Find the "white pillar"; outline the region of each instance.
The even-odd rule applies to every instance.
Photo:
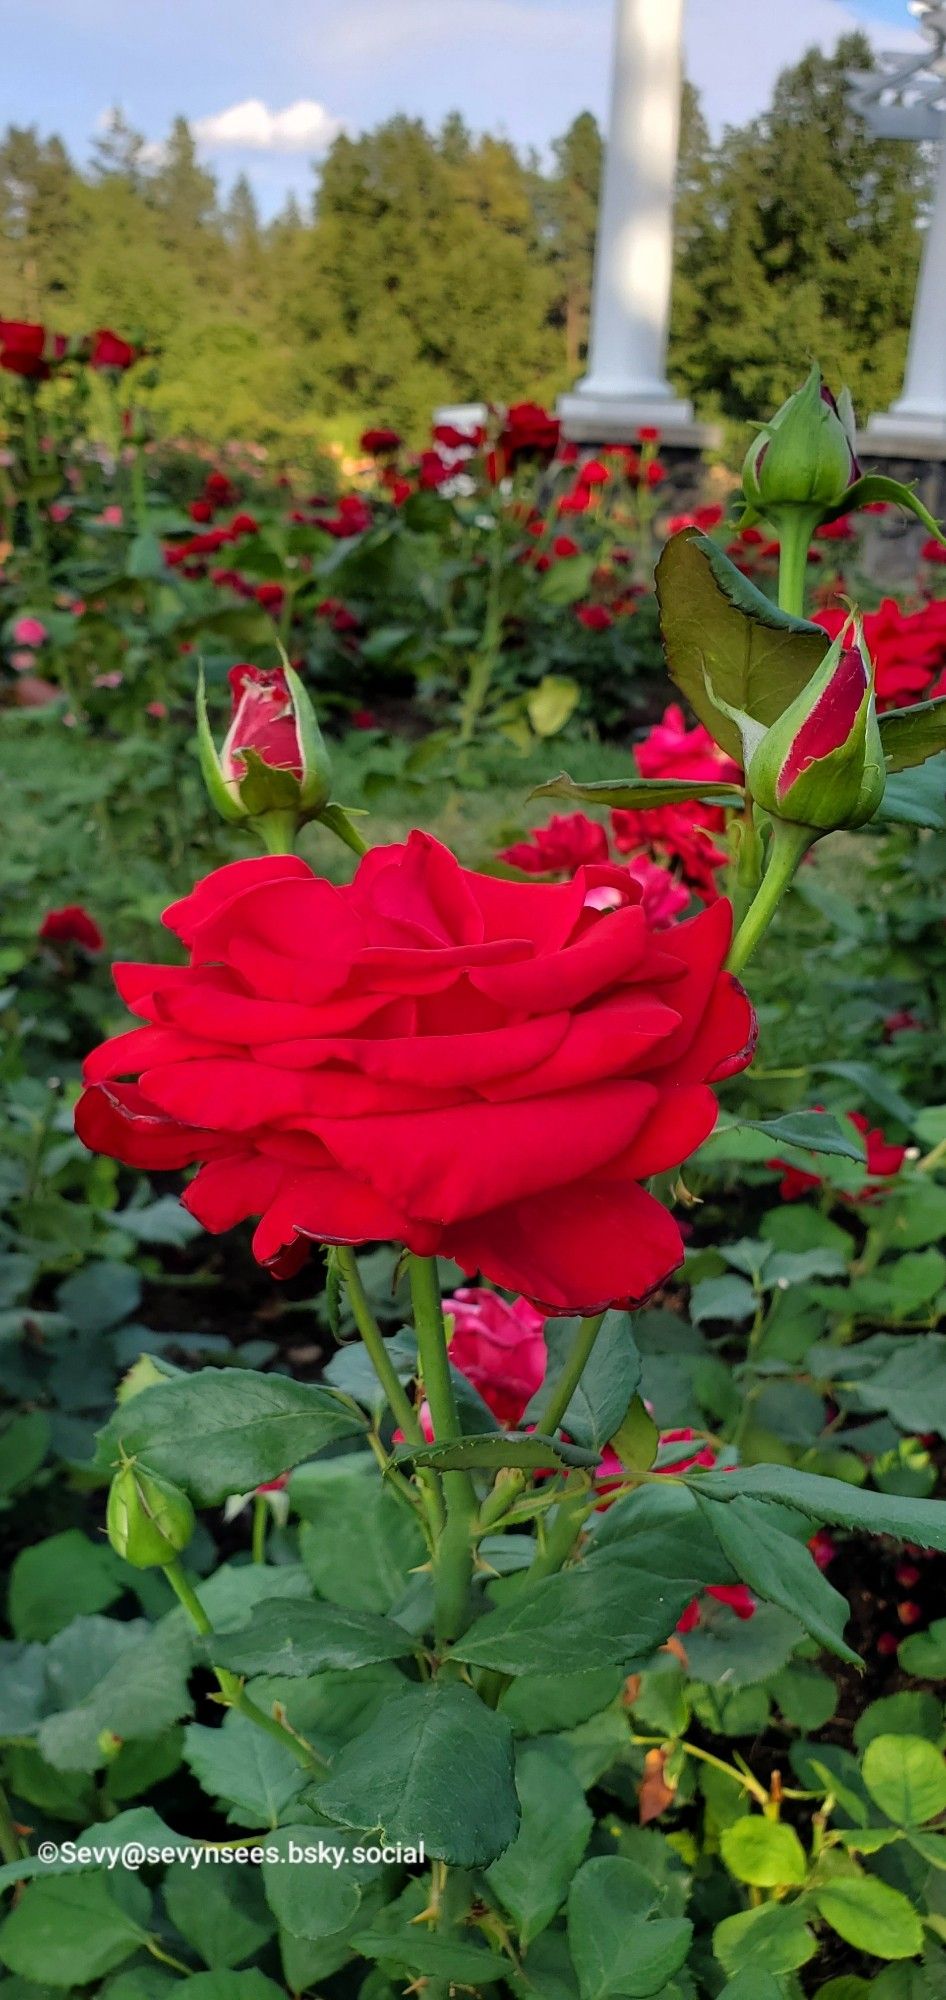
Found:
[[[610,116],[597,236],[587,376],[559,403],[566,433],[576,437],[618,437],[641,424],[692,425],[692,406],[675,397],[664,375],[672,277],[674,194],[678,151],[682,76],[682,0],[617,0]]]
[[[868,438],[946,438],[946,124],[941,129],[939,165],[932,208],[924,245],[918,288],[913,313],[905,379],[902,395],[887,413],[872,417],[867,428]]]

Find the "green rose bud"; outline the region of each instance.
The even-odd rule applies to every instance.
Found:
[[[883,748],[875,710],[871,670],[859,625],[852,646],[844,632],[830,649],[815,677],[769,729],[760,733],[758,725],[751,725],[751,738],[747,743],[747,785],[753,797],[773,818],[822,831],[858,826],[873,818],[884,796],[886,775]]]
[[[134,1459],[121,1465],[113,1480],[108,1496],[106,1522],[108,1537],[116,1552],[135,1567],[163,1567],[171,1563],[190,1541],[196,1525],[194,1511],[186,1492],[154,1472],[147,1470]]]
[[[751,444],[743,466],[743,489],[749,510],[772,518],[785,507],[800,507],[828,513],[841,505],[848,490],[861,475],[854,448],[855,436],[853,408],[848,390],[843,390],[837,402],[822,380],[816,365],[802,388],[789,398]]]

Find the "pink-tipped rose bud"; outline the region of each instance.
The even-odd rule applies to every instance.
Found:
[[[811,681],[766,732],[751,724],[752,739],[747,741],[747,783],[753,798],[775,818],[822,831],[862,825],[874,816],[883,798],[886,778],[883,748],[876,716],[871,669],[859,625],[851,645],[842,632]]]
[[[329,799],[329,759],[312,705],[299,677],[290,666],[266,670],[242,663],[229,672],[232,704],[230,725],[219,756],[210,731],[202,683],[198,703],[198,742],[202,769],[211,799],[226,820],[260,819],[269,814],[286,814],[297,825],[320,814]]]

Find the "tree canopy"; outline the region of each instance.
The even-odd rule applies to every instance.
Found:
[[[580,374],[586,349],[602,138],[593,116],[582,112],[541,161],[491,134],[474,134],[453,114],[436,132],[403,115],[333,143],[305,209],[295,199],[264,225],[245,177],[225,195],[199,158],[188,122],[178,117],[163,147],[152,147],[115,111],[86,168],[77,167],[58,138],[12,125],[0,141],[0,316],[42,318],[68,333],[107,323],[160,349],[158,380],[150,395],[164,424],[205,437],[351,438],[366,420],[392,421],[419,438],[437,401],[554,395]],[[922,147],[874,139],[846,104],[844,73],[872,61],[865,38],[848,35],[830,57],[814,49],[779,78],[767,112],[712,144],[693,88],[685,90],[677,203],[677,254],[670,364],[673,379],[703,413],[752,419],[783,398],[816,353],[831,376],[848,380],[862,413],[892,401],[902,376],[929,175]]]

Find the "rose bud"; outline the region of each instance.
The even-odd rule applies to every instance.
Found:
[[[130,1459],[122,1465],[112,1481],[107,1504],[106,1522],[108,1537],[116,1552],[135,1567],[168,1566],[190,1542],[196,1523],[191,1501],[183,1490]]]
[[[234,667],[229,674],[232,702],[231,723],[219,755],[214,743],[207,714],[202,680],[198,695],[198,742],[201,766],[211,801],[226,821],[259,820],[269,845],[311,818],[319,818],[329,799],[330,768],[328,754],[311,702],[299,677],[289,664],[269,671],[245,664]]]
[[[862,825],[874,816],[883,798],[886,779],[883,748],[876,716],[871,666],[864,647],[862,630],[856,622],[854,645],[845,643],[845,632],[836,640],[812,680],[766,732],[750,721],[744,731],[748,788],[756,802],[775,819],[822,831]]]
[[[743,489],[749,510],[769,516],[786,506],[831,510],[840,506],[849,487],[861,476],[854,448],[855,429],[851,396],[845,388],[837,401],[822,383],[819,369],[814,365],[803,387],[788,399],[752,443],[743,465]]]

